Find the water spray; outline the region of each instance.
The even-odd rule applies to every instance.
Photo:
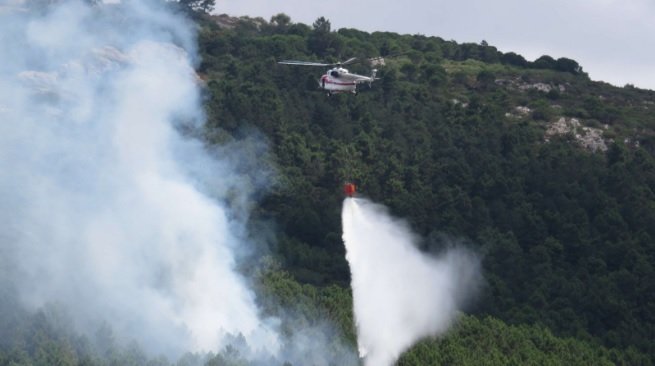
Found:
[[[405,222],[392,217],[385,207],[361,198],[345,198],[342,214],[343,238],[346,249],[346,258],[350,266],[354,313],[357,331],[359,355],[367,366],[379,366],[392,365],[400,355],[421,338],[444,334],[456,319],[463,303],[473,295],[479,281],[479,260],[470,252],[461,248],[451,248],[437,257],[428,256],[416,248],[417,237]]]

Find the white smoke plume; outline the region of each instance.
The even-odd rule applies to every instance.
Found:
[[[42,5],[37,9],[30,8],[30,1],[11,1],[0,8],[0,246],[0,274],[15,287],[22,303],[34,309],[52,302],[69,309],[81,329],[89,329],[106,320],[119,336],[134,338],[150,352],[175,357],[186,351],[216,351],[229,334],[243,334],[252,348],[275,353],[279,343],[276,333],[258,317],[254,296],[235,269],[235,251],[245,244],[241,234],[243,218],[211,198],[209,194],[241,203],[247,200],[251,183],[241,179],[229,159],[210,157],[201,143],[179,132],[202,126],[203,120],[199,83],[193,69],[195,43],[193,26],[169,11],[165,1],[125,1],[120,4],[92,6],[80,1],[35,2]]]
[[[356,324],[360,357],[364,358],[365,365],[374,366],[392,365],[402,353],[418,340],[424,337],[441,335],[453,324],[462,306],[476,291],[480,278],[479,261],[472,253],[460,248],[452,248],[437,257],[427,256],[416,248],[417,239],[406,223],[390,216],[385,207],[360,198],[347,198],[344,202],[342,217],[344,243],[346,247],[346,257],[350,267],[354,313]]]

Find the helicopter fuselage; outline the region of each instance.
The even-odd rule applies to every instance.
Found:
[[[372,83],[375,79],[375,69],[371,76],[367,76],[350,73],[348,70],[342,67],[336,67],[328,70],[319,80],[319,86],[330,94],[335,93],[350,93],[357,94],[357,85],[364,82]]]
[[[318,81],[320,88],[327,91],[329,95],[336,93],[348,93],[357,94],[357,85],[363,83],[368,83],[369,85],[376,80],[376,74],[377,70],[373,69],[371,75],[367,76],[351,73],[346,69],[343,66],[357,62],[357,58],[353,57],[343,62],[331,63],[327,63],[298,60],[286,60],[278,61],[279,64],[294,65],[298,66],[331,67]],[[384,61],[379,58],[368,59],[375,65],[382,65]]]

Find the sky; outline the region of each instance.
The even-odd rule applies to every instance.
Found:
[[[311,25],[318,17],[323,16],[331,22],[332,29],[355,28],[369,32],[380,31],[437,36],[460,43],[485,41],[504,52],[517,52],[530,61],[546,54],[555,58],[564,57],[575,59],[593,80],[600,80],[619,86],[630,84],[643,88],[655,90],[655,1],[651,0],[462,0],[457,1],[437,0],[400,1],[396,0],[276,0],[216,0],[215,14],[259,16],[269,20],[272,15],[285,12],[293,21]]]

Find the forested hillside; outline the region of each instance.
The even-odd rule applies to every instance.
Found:
[[[532,62],[515,53],[503,53],[487,43],[463,44],[430,36],[332,29],[328,20],[321,18],[311,25],[296,23],[282,13],[269,20],[212,15],[199,11],[186,15],[197,24],[200,59],[196,70],[203,87],[207,118],[202,137],[210,147],[235,142],[273,172],[268,191],[255,198],[250,221],[253,237],[269,237],[267,253],[254,255],[242,269],[253,282],[263,313],[282,317],[282,330],[328,323],[336,329],[324,352],[338,354],[344,348],[356,353],[349,271],[341,237],[342,183],[355,181],[361,194],[389,207],[393,215],[406,219],[422,239],[421,249],[432,254],[454,244],[466,246],[482,257],[485,283],[479,296],[445,338],[425,339],[400,358],[398,365],[653,365],[655,355],[655,91],[615,86],[591,80],[575,60],[544,56]],[[0,365],[250,365],[243,355],[232,347],[205,355],[188,354],[179,360],[149,357],[136,345],[123,346],[114,341],[110,323],[91,338],[75,333],[65,310],[52,306],[31,314],[13,302],[11,289],[0,298]],[[386,56],[375,83],[361,86],[360,93],[326,96],[316,81],[325,70],[276,64],[281,59],[328,61]],[[368,75],[371,66],[364,63],[351,66],[351,71]],[[303,364],[312,364],[311,353]]]
[[[331,30],[329,20],[319,19],[311,26],[291,22],[286,15],[278,15],[268,22],[261,19],[210,17],[201,19],[199,43],[203,58],[198,70],[207,85],[210,136],[238,135],[245,129],[256,129],[266,136],[280,177],[273,193],[263,200],[257,214],[272,219],[281,227],[274,254],[297,281],[316,286],[348,286],[349,277],[340,236],[340,184],[345,180],[356,180],[364,195],[389,206],[394,214],[408,219],[414,229],[424,237],[424,250],[435,251],[453,241],[464,242],[484,255],[486,285],[482,296],[472,310],[476,317],[494,316],[506,323],[543,327],[558,335],[618,349],[635,349],[652,356],[655,312],[655,157],[655,92],[627,86],[621,88],[590,80],[575,60],[545,56],[531,63],[515,53],[502,53],[488,44],[460,44],[435,37],[362,32],[354,29]],[[361,58],[392,55],[380,69],[381,80],[357,94],[327,97],[317,89],[317,79],[323,71],[276,64],[279,59],[340,60],[353,56]],[[353,66],[353,71],[368,72],[365,66]]]

